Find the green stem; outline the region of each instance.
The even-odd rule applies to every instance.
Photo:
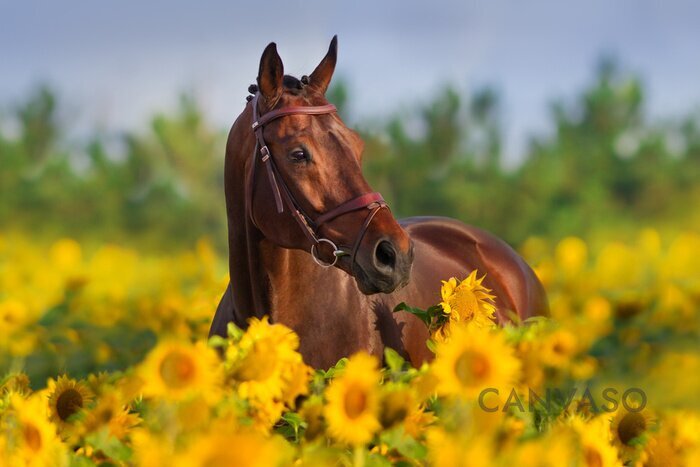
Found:
[[[365,465],[365,451],[364,446],[358,445],[354,447],[354,452],[353,467],[364,467]]]

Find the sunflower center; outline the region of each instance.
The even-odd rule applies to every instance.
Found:
[[[26,424],[23,428],[22,433],[26,444],[31,450],[36,451],[40,451],[42,444],[42,439],[41,434],[37,428],[37,427],[31,424]]]
[[[403,421],[408,416],[410,400],[402,398],[400,394],[389,396],[383,398],[381,406],[381,412],[380,421],[385,428],[388,428]]]
[[[560,342],[558,341],[554,343],[553,348],[553,352],[557,354],[563,354],[565,353],[565,349],[563,344]]]
[[[351,385],[345,393],[344,402],[344,408],[347,415],[350,419],[354,419],[360,416],[365,410],[367,403],[367,396],[366,392],[356,385]]]
[[[60,394],[56,401],[56,410],[59,417],[62,421],[66,421],[71,416],[83,407],[83,398],[79,391],[73,388],[69,388]]]
[[[587,467],[603,467],[603,460],[601,455],[599,451],[590,447],[586,447],[584,450],[584,457],[585,463]]]
[[[617,432],[620,440],[623,444],[628,445],[631,440],[638,437],[643,434],[647,427],[646,424],[646,419],[639,413],[628,413],[623,417],[618,426]]]
[[[102,423],[105,424],[109,422],[110,422],[114,415],[113,410],[108,407],[101,410],[96,418]]]
[[[456,375],[460,382],[465,385],[469,385],[482,380],[486,378],[490,372],[490,364],[488,359],[483,354],[472,352],[464,352],[459,356],[455,362],[454,369]]]
[[[165,383],[169,386],[175,388],[180,388],[188,385],[195,376],[196,368],[194,363],[190,357],[178,351],[168,354],[163,360],[160,367],[160,373]]]
[[[453,309],[456,310],[460,318],[468,321],[473,318],[475,311],[478,307],[478,302],[472,291],[468,290],[460,290],[454,295],[450,301]]]

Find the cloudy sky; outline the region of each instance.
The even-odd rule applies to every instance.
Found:
[[[504,94],[509,157],[516,158],[528,133],[547,130],[547,103],[556,97],[571,96],[590,80],[597,60],[603,53],[618,56],[626,70],[641,74],[650,96],[649,109],[656,118],[696,110],[700,103],[700,1],[605,0],[457,1],[450,2],[359,0],[353,2],[313,1],[148,1],[142,0],[49,2],[0,0],[0,110],[20,101],[38,83],[53,84],[69,107],[75,126],[111,128],[139,128],[153,112],[170,110],[183,89],[195,92],[211,121],[223,127],[230,125],[243,106],[247,85],[254,81],[261,52],[268,42],[276,41],[288,74],[309,74],[325,52],[332,34],[339,34],[339,61],[337,71],[351,84],[352,112],[356,117],[381,115],[425,101],[448,82],[465,92],[488,82]]]

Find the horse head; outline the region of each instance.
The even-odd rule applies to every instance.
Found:
[[[321,267],[337,267],[354,277],[360,291],[365,294],[389,293],[408,283],[413,259],[413,245],[388,208],[381,195],[372,191],[361,170],[363,142],[357,133],[345,125],[325,96],[335,68],[337,55],[337,38],[334,37],[326,55],[312,73],[299,79],[284,74],[283,64],[274,43],[269,44],[262,54],[256,85],[250,86],[254,96],[234,125],[232,134],[246,139],[237,155],[237,184],[245,186],[245,213],[250,228],[277,247],[307,251]],[[227,188],[227,206],[236,203],[234,191]]]

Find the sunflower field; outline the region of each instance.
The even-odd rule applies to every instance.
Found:
[[[180,254],[149,254],[117,245],[87,245],[65,237],[53,242],[28,241],[26,236],[4,233],[0,240],[0,465],[91,466],[95,465],[196,466],[354,465],[539,466],[700,465],[700,234],[689,232],[666,236],[647,228],[625,242],[588,242],[573,236],[555,242],[531,237],[520,248],[548,289],[552,316],[498,328],[491,320],[493,295],[481,285],[480,273],[424,285],[435,290],[436,306],[428,310],[412,310],[409,303],[398,313],[417,312],[431,328],[434,362],[414,369],[390,348],[381,355],[355,354],[325,371],[308,368],[298,351],[298,338],[288,327],[253,319],[245,331],[230,326],[228,339],[203,340],[227,279],[225,262],[205,239]]]

